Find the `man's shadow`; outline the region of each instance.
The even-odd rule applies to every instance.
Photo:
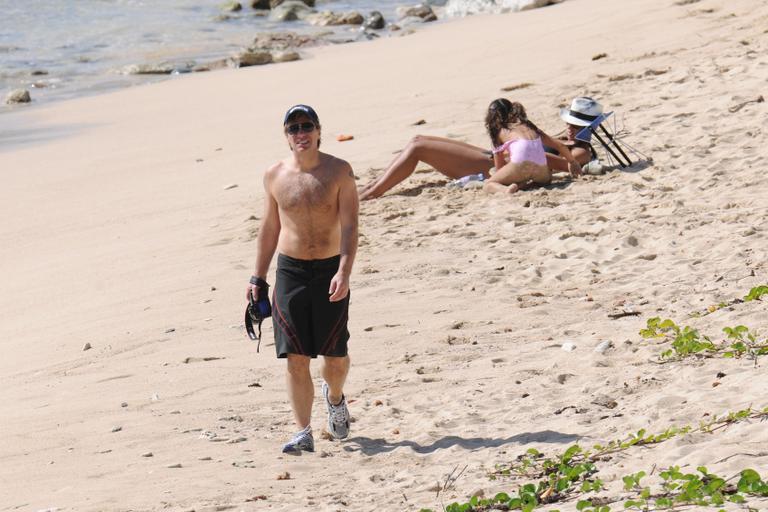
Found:
[[[471,451],[486,448],[497,448],[510,444],[547,443],[572,443],[578,440],[581,436],[546,430],[541,432],[523,433],[505,438],[485,438],[481,437],[467,438],[456,436],[445,436],[428,445],[424,445],[411,441],[406,440],[395,442],[390,442],[381,438],[375,439],[364,437],[355,437],[350,439],[344,444],[343,449],[349,452],[357,452],[370,456],[387,453],[401,447],[411,448],[415,452],[421,454],[429,454],[441,449],[446,449],[457,445]]]

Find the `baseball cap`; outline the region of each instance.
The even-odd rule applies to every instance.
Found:
[[[303,114],[307,116],[312,121],[319,126],[320,124],[318,116],[315,110],[311,107],[307,105],[302,104],[298,104],[290,108],[289,108],[284,117],[284,125],[286,125],[292,117],[298,114]]]

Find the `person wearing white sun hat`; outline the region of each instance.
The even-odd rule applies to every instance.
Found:
[[[581,96],[573,99],[569,107],[560,109],[560,117],[567,125],[563,135],[558,138],[571,152],[574,158],[584,167],[584,171],[591,174],[598,167],[603,168],[596,163],[597,155],[593,147],[589,142],[576,139],[577,134],[603,113],[603,106],[591,97]],[[547,162],[551,169],[558,171],[567,171],[567,162],[556,154],[555,148],[544,148],[547,153]]]

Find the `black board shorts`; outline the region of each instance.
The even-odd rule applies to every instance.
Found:
[[[340,256],[319,260],[301,260],[281,254],[278,257],[275,285],[273,289],[273,310],[272,315],[277,358],[286,358],[288,354],[298,354],[314,358],[318,355],[340,357],[346,356],[349,333],[347,326],[350,294],[339,302],[330,302],[328,292],[331,280],[338,271]]]

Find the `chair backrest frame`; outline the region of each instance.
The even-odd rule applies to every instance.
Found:
[[[612,133],[607,130],[603,124],[613,113],[612,111],[600,115],[588,125],[578,132],[575,138],[578,140],[589,142],[593,135],[608,153],[624,168],[628,167],[633,164],[630,159],[626,154],[619,144],[617,140]],[[598,132],[599,128],[607,139],[605,141]],[[614,151],[614,147],[624,159],[623,161]]]

